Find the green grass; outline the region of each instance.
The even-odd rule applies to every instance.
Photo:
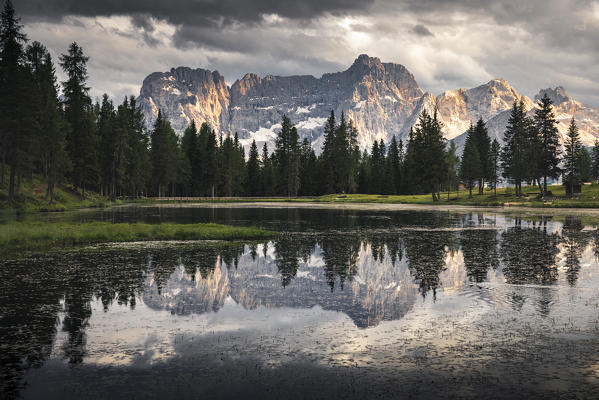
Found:
[[[548,186],[548,190],[552,191],[554,197],[539,199],[539,189],[535,186],[523,187],[523,197],[515,196],[513,188],[502,188],[497,190],[497,197],[492,190],[485,190],[483,194],[479,196],[477,188],[473,192],[473,197],[469,198],[468,191],[452,192],[448,198],[447,193],[441,193],[441,201],[433,202],[431,194],[413,195],[377,195],[355,194],[344,195],[336,194],[313,197],[302,197],[290,198],[280,197],[258,198],[223,198],[195,200],[177,200],[173,201],[165,200],[158,201],[149,199],[148,202],[161,203],[207,202],[215,203],[256,202],[287,202],[344,203],[368,203],[401,204],[448,205],[487,207],[499,207],[503,206],[518,207],[551,208],[599,208],[599,184],[583,185],[582,195],[571,198],[566,197],[565,188],[561,185]]]
[[[77,245],[117,242],[179,240],[233,240],[238,239],[253,240],[270,238],[276,236],[275,232],[263,230],[252,227],[238,227],[216,224],[185,224],[165,223],[157,224],[135,223],[121,223],[115,224],[103,222],[79,223],[66,223],[60,222],[52,223],[51,222],[11,222],[0,226],[0,253],[21,250],[36,250],[54,248],[60,248]]]

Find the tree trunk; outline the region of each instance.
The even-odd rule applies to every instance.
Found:
[[[469,198],[470,198],[474,197],[472,195],[472,186],[470,186],[469,189]]]
[[[14,196],[15,176],[15,171],[16,167],[13,165],[11,165],[10,168],[9,188],[8,199],[9,203],[12,203],[14,200]]]
[[[482,180],[479,180],[479,186],[478,191],[479,193],[477,194],[482,195],[484,191],[483,192],[484,184],[484,179],[480,179]]]

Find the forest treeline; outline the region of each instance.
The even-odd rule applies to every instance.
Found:
[[[473,188],[496,188],[501,181],[515,185],[517,195],[521,195],[523,183],[536,184],[544,195],[547,191],[547,182],[560,177],[571,186],[599,177],[599,143],[596,143],[591,156],[581,143],[576,123],[572,119],[564,147],[560,145],[556,120],[550,99],[546,96],[539,101],[534,117],[529,117],[522,102],[514,103],[501,147],[497,140],[492,141],[482,118],[469,129],[461,159],[457,156],[455,144],[444,139],[437,112],[422,111],[418,122],[411,130],[405,143],[394,136],[389,142],[375,141],[370,150],[360,151],[357,140],[358,132],[352,121],[331,113],[324,127],[324,144],[318,156],[307,139],[301,141],[297,130],[288,117],[284,115],[272,149],[252,142],[247,157],[237,134],[217,134],[206,122],[198,128],[192,121],[180,138],[160,111],[152,128],[146,131],[143,115],[132,95],[116,105],[107,95],[94,104],[89,94],[87,67],[88,58],[75,41],[58,60],[66,78],[64,82],[57,83],[54,59],[40,42],[29,43],[10,0],[3,7],[0,25],[0,180],[8,189],[8,202],[21,194],[23,181],[38,173],[47,180],[46,199],[52,203],[55,185],[69,182],[85,197],[86,190],[94,190],[108,197],[179,196],[312,196],[330,193],[411,194],[431,193],[434,200],[439,200],[444,192],[455,191],[461,182],[472,193]]]

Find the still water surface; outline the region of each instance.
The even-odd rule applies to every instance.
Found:
[[[145,243],[103,246],[33,255],[0,261],[0,387],[3,397],[46,398],[466,398],[478,397],[503,398],[599,398],[599,232],[578,216],[553,217],[540,215],[521,217],[489,212],[390,211],[271,207],[127,207],[119,209],[49,215],[42,218],[85,221],[208,222],[259,226],[284,232],[280,239],[268,242]]]

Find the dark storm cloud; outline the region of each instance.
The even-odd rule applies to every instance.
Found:
[[[16,6],[19,12],[28,18],[45,20],[52,19],[60,19],[67,15],[72,15],[93,17],[98,16],[131,15],[151,16],[156,19],[164,20],[176,24],[214,24],[219,25],[236,22],[248,23],[259,22],[263,14],[277,14],[283,17],[294,19],[309,19],[327,13],[336,14],[367,10],[372,4],[374,0],[306,0],[298,1],[262,0],[174,0],[170,1],[158,0],[47,0],[20,0]]]
[[[421,24],[417,24],[419,25],[415,25],[412,29],[412,32],[419,36],[434,36],[430,30],[425,26]]]

